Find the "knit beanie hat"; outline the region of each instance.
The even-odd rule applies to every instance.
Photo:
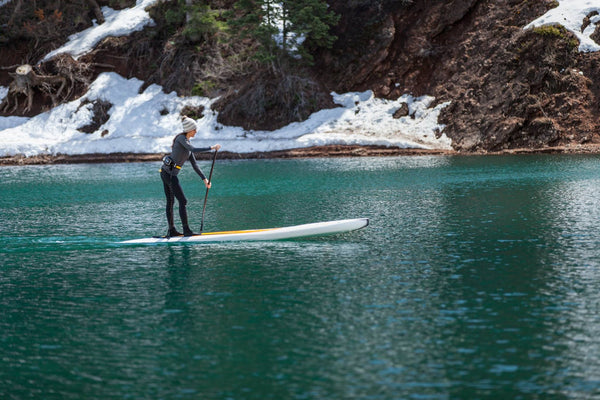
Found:
[[[197,126],[194,120],[186,116],[182,116],[182,123],[183,131],[186,133],[197,129]]]

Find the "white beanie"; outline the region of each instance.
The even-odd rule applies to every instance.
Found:
[[[197,126],[194,120],[186,116],[182,116],[182,123],[183,131],[186,133],[197,129]]]

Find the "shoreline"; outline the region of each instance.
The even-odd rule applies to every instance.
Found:
[[[279,159],[308,158],[367,157],[418,156],[449,156],[490,155],[541,154],[600,154],[600,144],[579,144],[533,149],[510,149],[494,152],[461,152],[452,150],[406,148],[379,146],[345,145],[332,145],[263,152],[241,153],[235,153],[224,151],[219,152],[219,159],[235,160],[254,159]],[[0,157],[0,166],[53,165],[57,164],[112,163],[127,163],[160,161],[166,153],[92,153],[94,154],[70,155],[40,155],[28,157],[21,155]],[[195,157],[200,160],[211,159],[211,153],[199,153]]]
[[[375,146],[347,145],[328,145],[264,152],[239,153],[220,151],[217,158],[223,160],[266,159],[318,158],[323,157],[333,158],[342,157],[377,157],[431,155],[453,155],[458,153],[451,150],[440,150]],[[92,153],[94,154],[71,155],[58,154],[54,155],[40,155],[28,157],[21,155],[4,157],[0,157],[0,166],[15,166],[38,165],[100,163],[124,163],[161,161],[166,153]],[[213,153],[196,153],[196,159],[201,160],[211,159]]]

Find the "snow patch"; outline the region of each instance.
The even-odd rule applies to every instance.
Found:
[[[529,29],[542,26],[559,24],[563,26],[577,37],[580,42],[579,49],[580,52],[593,52],[600,51],[600,44],[596,43],[591,37],[600,22],[600,15],[596,15],[589,19],[589,25],[583,29],[584,21],[589,14],[595,12],[600,13],[600,5],[598,0],[559,0],[559,6],[550,10],[545,14],[537,19],[526,25],[524,29]]]
[[[136,6],[130,8],[116,11],[106,6],[102,8],[102,12],[105,19],[104,23],[100,25],[95,24],[91,27],[85,30],[70,36],[68,42],[61,47],[51,52],[44,57],[42,61],[46,61],[59,54],[67,53],[71,55],[76,59],[92,50],[99,42],[108,37],[113,36],[115,37],[128,35],[129,33],[142,30],[145,26],[155,24],[146,9],[160,0],[137,0]]]

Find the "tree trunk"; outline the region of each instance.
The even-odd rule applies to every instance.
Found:
[[[190,14],[191,7],[193,4],[193,0],[186,0],[185,5],[186,3],[186,23],[189,23],[191,19],[191,12]]]
[[[22,94],[27,98],[27,105],[22,113],[27,113],[32,109],[34,93],[33,87],[41,87],[50,94],[54,106],[58,104],[58,99],[64,88],[68,80],[60,75],[37,75],[29,64],[25,64],[18,67],[14,73],[8,73],[13,78],[13,82],[9,86],[9,92],[0,106],[0,110],[8,112],[15,112],[19,105],[18,96]],[[52,93],[52,85],[60,83],[60,86],[56,93]],[[9,110],[12,98],[14,101],[14,106]]]
[[[9,90],[8,94],[3,101],[2,104],[1,110],[9,112],[14,112],[18,107],[19,103],[18,96],[21,94],[25,96],[28,100],[28,104],[25,110],[25,113],[31,109],[33,93],[31,86],[31,76],[33,73],[32,67],[27,64],[18,67],[14,73],[8,73],[14,79],[9,86]],[[9,110],[11,103],[11,99],[14,99],[14,106]]]
[[[12,26],[15,18],[19,13],[23,3],[23,0],[17,0],[17,3],[13,11],[13,13],[9,21],[8,22],[8,26]]]
[[[100,8],[96,0],[87,0],[92,9],[99,25],[105,22],[105,20]]]

